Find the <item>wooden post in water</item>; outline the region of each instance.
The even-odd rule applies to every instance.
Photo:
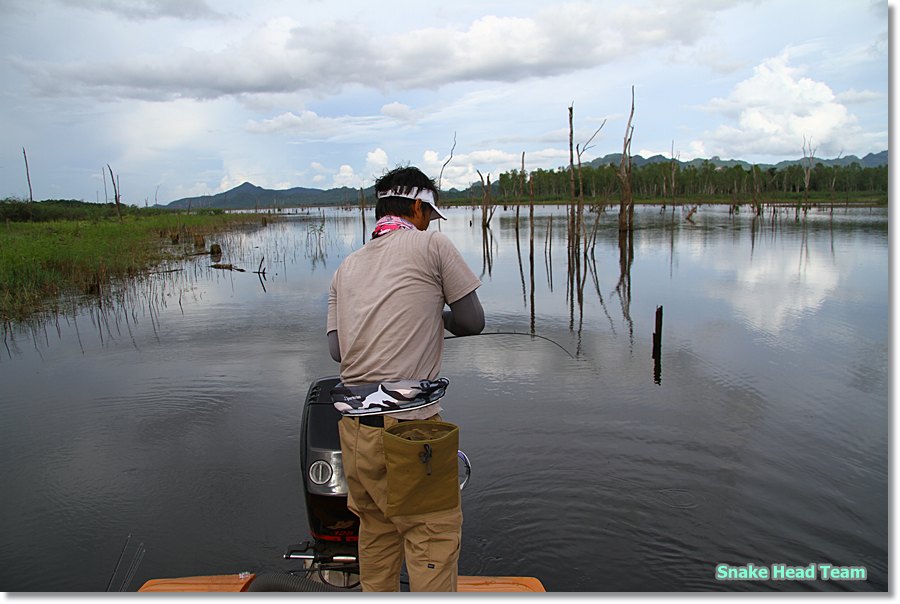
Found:
[[[655,330],[652,337],[652,357],[654,360],[654,380],[656,384],[661,384],[661,348],[662,332],[663,310],[663,306],[657,306],[655,316]]]

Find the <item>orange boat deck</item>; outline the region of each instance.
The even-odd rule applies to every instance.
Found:
[[[153,579],[146,582],[138,591],[143,592],[245,592],[257,575],[250,573],[239,574],[185,577],[179,578]],[[458,592],[545,592],[544,587],[538,579],[531,577],[494,577],[460,576],[458,580]]]

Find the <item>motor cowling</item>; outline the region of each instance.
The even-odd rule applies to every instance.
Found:
[[[303,486],[310,532],[316,543],[316,550],[338,550],[342,553],[356,552],[359,530],[359,520],[347,507],[348,488],[343,471],[338,425],[341,415],[334,407],[330,397],[331,390],[339,381],[339,376],[320,378],[310,386],[304,405],[301,422],[300,456]]]

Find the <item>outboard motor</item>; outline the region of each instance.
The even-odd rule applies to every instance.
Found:
[[[347,507],[348,489],[343,470],[338,424],[342,415],[335,407],[331,397],[332,389],[341,381],[338,376],[319,378],[310,386],[301,415],[300,440],[300,461],[303,488],[310,531],[313,541],[289,547],[284,555],[285,559],[303,560],[307,573],[317,572],[320,581],[336,586],[352,588],[358,576],[358,547],[359,519]],[[464,473],[460,488],[465,486],[471,474],[471,465],[466,455],[459,450],[458,454]]]
[[[347,509],[348,488],[343,471],[338,424],[342,415],[335,408],[330,397],[331,390],[339,381],[338,376],[318,380],[311,385],[303,411],[301,424],[300,455],[304,491],[311,534],[316,541],[326,545],[341,545],[345,551],[348,545],[355,554],[359,525],[358,518]]]
[[[304,560],[308,570],[316,570],[323,582],[334,583],[321,573],[329,570],[329,575],[342,574],[336,583],[350,588],[353,575],[358,574],[357,548],[359,527],[359,518],[347,508],[348,489],[343,473],[338,425],[341,415],[335,408],[330,397],[331,390],[340,380],[339,376],[320,378],[311,384],[302,410],[300,436],[300,457],[301,475],[310,533],[314,541],[289,547],[283,558]]]

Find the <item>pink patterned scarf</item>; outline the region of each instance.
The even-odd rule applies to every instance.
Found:
[[[389,216],[384,216],[377,221],[374,231],[372,233],[372,239],[374,239],[392,231],[403,229],[410,229],[414,230],[417,228],[412,223],[400,217],[387,215]]]

